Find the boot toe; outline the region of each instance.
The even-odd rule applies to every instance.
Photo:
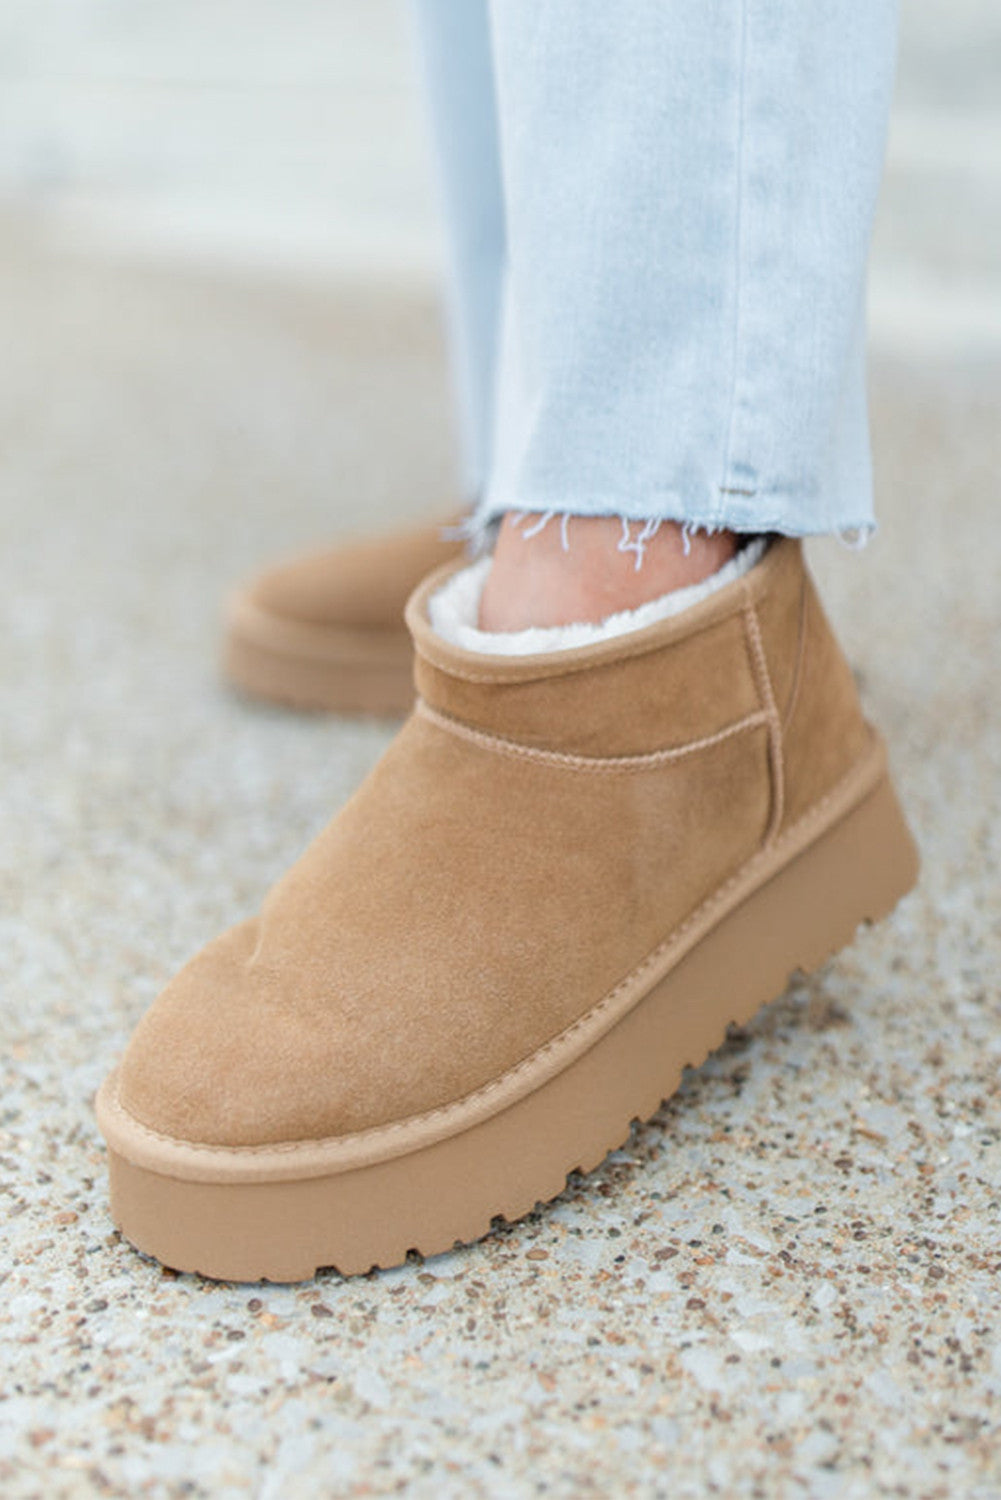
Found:
[[[259,922],[255,919],[229,930],[207,946],[174,977],[139,1024],[126,1051],[118,1075],[118,1101],[129,1115],[153,1132],[180,1141],[217,1146],[252,1146],[308,1137],[316,1124],[296,1083],[301,1067],[300,1038],[268,1013],[269,1001],[261,996],[252,961],[258,939]]]

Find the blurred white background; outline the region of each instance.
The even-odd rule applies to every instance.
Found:
[[[352,275],[433,279],[442,254],[407,0],[72,0],[0,0],[0,208],[56,240],[60,247],[169,256],[334,278]],[[997,0],[904,0],[899,81],[872,273],[873,339],[878,347],[1001,353],[1001,5]]]
[[[52,234],[98,246],[326,272],[434,274],[440,252],[429,154],[407,0],[74,0],[0,0],[0,203],[30,213]]]

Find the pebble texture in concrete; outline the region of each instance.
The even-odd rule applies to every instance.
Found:
[[[640,1496],[993,1497],[1001,1493],[1001,1225],[1001,726],[998,702],[999,370],[877,368],[873,380],[883,533],[862,556],[828,543],[816,551],[829,603],[858,666],[868,709],[885,730],[926,863],[922,883],[891,920],[775,1002],[687,1080],[679,1093],[590,1179],[571,1182],[556,1204],[466,1250],[354,1282],[329,1273],[300,1288],[216,1285],[165,1272],[120,1241],[110,1222],[91,1096],[142,1010],[174,968],[223,926],[245,915],[364,774],[390,737],[386,727],[288,716],[231,698],[214,674],[217,601],[227,581],[273,553],[353,527],[381,524],[452,498],[441,359],[434,316],[426,307],[44,260],[7,233],[0,277],[6,347],[0,367],[0,807],[0,1489],[5,1497],[136,1496]]]

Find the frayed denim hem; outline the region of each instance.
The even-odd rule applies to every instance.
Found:
[[[749,537],[769,534],[798,537],[833,535],[849,550],[862,551],[877,531],[876,521],[868,518],[832,526],[792,526],[786,517],[765,518],[749,524],[747,517],[715,516],[709,518],[663,515],[653,517],[629,516],[617,510],[576,511],[554,507],[543,510],[505,509],[482,503],[469,516],[443,533],[449,539],[466,541],[470,557],[475,558],[491,551],[502,519],[507,516],[526,542],[538,537],[552,522],[559,526],[563,551],[570,551],[572,522],[576,519],[613,518],[620,522],[622,533],[617,543],[617,551],[634,554],[636,570],[641,569],[647,545],[666,521],[680,524],[685,554],[689,552],[693,535],[714,535],[726,529]]]

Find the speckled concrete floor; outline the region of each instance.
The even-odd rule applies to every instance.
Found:
[[[336,530],[420,511],[450,491],[440,354],[433,315],[415,305],[61,264],[21,254],[9,234],[0,273],[6,348],[0,366],[0,776],[0,1028],[0,1491],[6,1496],[489,1496],[999,1496],[998,1412],[1001,1399],[1001,915],[1001,783],[998,369],[874,372],[883,534],[863,556],[826,544],[816,558],[875,716],[886,731],[925,858],[924,882],[891,921],[786,995],[686,1081],[679,1095],[592,1179],[572,1182],[556,1205],[466,1251],[348,1283],[331,1274],[298,1288],[220,1286],[166,1273],[122,1244],[109,1222],[91,1095],[142,1009],[174,967],[222,926],[245,914],[374,761],[389,736],[382,726],[294,718],[234,701],[214,677],[215,616],[221,588],[258,559]]]

